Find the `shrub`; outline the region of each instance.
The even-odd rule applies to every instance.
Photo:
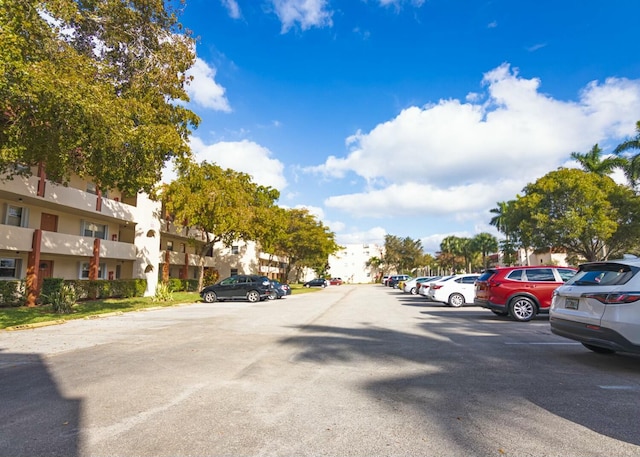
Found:
[[[170,287],[168,283],[159,283],[156,288],[156,291],[152,301],[157,302],[164,302],[172,300],[172,292]]]
[[[73,286],[68,284],[62,284],[60,288],[52,292],[51,295],[40,295],[45,303],[51,304],[52,308],[55,313],[66,314],[70,313],[74,304],[76,303],[77,297],[76,292]]]
[[[24,305],[25,301],[25,285],[24,281],[0,281],[0,306],[5,307],[18,307]]]

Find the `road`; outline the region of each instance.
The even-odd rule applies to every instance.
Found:
[[[0,457],[75,456],[500,456],[640,456],[640,357],[629,355],[604,356],[590,352],[578,344],[551,334],[546,316],[527,323],[514,322],[473,306],[454,309],[377,285],[344,285],[274,301],[195,304],[82,321],[29,330],[0,332]]]

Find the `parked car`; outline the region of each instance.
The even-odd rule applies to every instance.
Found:
[[[422,277],[413,278],[408,280],[404,282],[401,288],[404,293],[409,293],[414,295],[417,294],[417,287],[422,283],[439,279],[441,277],[433,276],[420,276]]]
[[[599,353],[613,353],[617,351],[636,353],[640,353],[640,258],[626,258],[624,259],[581,264],[576,275],[554,291],[550,312],[550,326],[553,333],[582,343],[586,348]]]
[[[386,286],[388,281],[390,277],[390,275],[384,275],[381,280],[381,285],[382,283],[385,287]]]
[[[251,302],[257,302],[265,299],[269,297],[273,290],[270,279],[265,276],[253,275],[233,275],[218,282],[218,283],[205,287],[201,290],[200,295],[204,302],[211,303],[218,301],[231,300],[247,300]]]
[[[441,302],[453,307],[460,307],[474,302],[475,292],[475,281],[481,276],[478,274],[458,274],[450,277],[444,281],[439,281],[431,282],[427,294],[428,298],[433,301]]]
[[[267,297],[272,300],[275,299],[280,299],[287,295],[291,295],[292,292],[290,286],[287,284],[282,283],[277,280],[271,280],[273,290],[271,294]]]
[[[331,278],[329,281],[329,285],[341,285],[343,284],[343,280],[340,278]]]
[[[474,304],[489,309],[497,315],[504,316],[510,315],[513,319],[523,322],[529,321],[539,313],[549,313],[553,291],[576,274],[577,269],[570,267],[546,266],[520,266],[516,267],[506,267],[487,269],[476,282]]]
[[[408,275],[392,275],[389,279],[387,283],[387,286],[395,288],[397,288],[400,281],[405,281],[412,278]]]
[[[428,294],[430,286],[433,281],[426,281],[428,282],[421,283],[420,286],[417,291],[418,294],[423,296],[427,298],[429,298]],[[454,276],[450,275],[446,275],[438,278],[434,281],[440,282],[444,282],[449,280]]]
[[[317,278],[311,280],[304,283],[303,286],[307,288],[312,287],[320,287],[324,288],[328,285],[328,281],[325,279],[321,278]]]

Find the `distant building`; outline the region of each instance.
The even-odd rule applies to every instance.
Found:
[[[384,248],[376,244],[347,244],[344,248],[333,255],[329,256],[329,277],[338,277],[348,283],[368,283],[375,282],[378,272],[375,267],[368,266],[368,261],[373,257],[383,258]]]

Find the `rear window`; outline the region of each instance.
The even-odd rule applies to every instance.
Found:
[[[507,275],[507,278],[511,280],[521,281],[524,279],[523,276],[523,270],[519,269],[518,270],[514,270]]]
[[[598,264],[592,264],[582,265],[579,271],[572,278],[567,281],[567,284],[578,285],[600,285],[605,286],[626,284],[638,271],[638,268],[627,265],[614,263],[600,263]]]
[[[571,278],[576,274],[576,270],[559,268],[557,270],[562,280],[565,282]]]
[[[483,273],[477,278],[477,281],[486,281],[493,276],[496,272],[495,270],[488,270]]]

